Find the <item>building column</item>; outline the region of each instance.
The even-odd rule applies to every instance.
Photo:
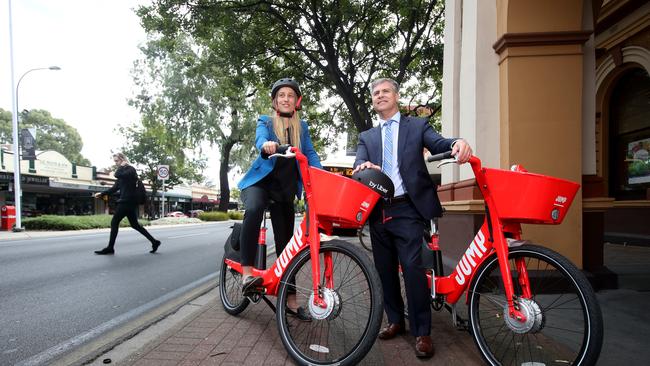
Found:
[[[544,1],[524,0],[497,0],[497,41],[493,47],[499,56],[500,118],[500,167],[507,168],[513,164],[521,164],[530,171],[578,182],[582,181],[583,45],[589,38],[591,31],[583,31],[583,0],[548,0]],[[523,225],[524,236],[534,242],[538,242],[563,254],[581,268],[583,262],[582,251],[582,199],[580,190],[562,224],[557,226]]]

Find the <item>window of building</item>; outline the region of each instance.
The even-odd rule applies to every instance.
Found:
[[[610,157],[610,174],[609,179],[610,195],[618,200],[640,200],[650,199],[650,77],[645,69],[633,69],[622,77],[615,86],[610,101]]]

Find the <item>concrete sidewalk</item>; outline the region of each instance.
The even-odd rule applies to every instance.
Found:
[[[160,327],[149,334],[139,335],[103,355],[96,358],[92,365],[105,365],[104,360],[110,358],[111,364],[140,366],[205,365],[295,365],[285,349],[279,336],[275,314],[271,308],[263,301],[257,304],[250,304],[246,310],[237,316],[228,315],[222,307],[217,287],[202,297],[189,303],[183,311],[191,313]],[[446,309],[440,312],[432,312],[432,335],[434,342],[435,355],[432,359],[424,360],[416,358],[414,349],[415,338],[407,334],[388,341],[377,340],[361,365],[413,365],[434,363],[444,365],[483,365],[482,360],[468,331],[460,331],[453,326],[451,314]],[[355,239],[350,239],[350,244],[358,246],[360,251],[366,253]],[[268,264],[276,258],[274,253],[268,257]],[[460,311],[464,313],[464,304],[459,304]],[[275,304],[276,297],[268,297]],[[385,317],[382,326],[387,323]]]
[[[262,302],[256,305],[251,304],[243,313],[236,317],[228,314],[222,308],[217,290],[213,290],[206,296],[207,302],[195,313],[130,354],[124,355],[120,347],[97,358],[91,365],[104,365],[105,359],[111,359],[112,364],[141,366],[240,365],[291,365],[295,364],[286,351],[279,336],[274,312]],[[433,363],[444,365],[483,365],[469,332],[455,330],[451,323],[451,316],[445,311],[438,313],[434,312],[432,332],[436,353],[432,360],[421,360],[414,356],[414,338],[408,334],[389,341],[377,341],[360,365],[412,365]]]

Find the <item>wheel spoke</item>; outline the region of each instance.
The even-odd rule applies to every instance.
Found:
[[[319,315],[309,322],[302,321],[295,317],[288,315],[284,309],[287,297],[286,293],[289,288],[296,287],[299,304],[306,303],[312,289],[305,291],[312,283],[311,260],[310,256],[301,256],[297,262],[289,265],[286,276],[294,275],[296,284],[282,282],[278,294],[278,322],[283,343],[291,350],[290,355],[301,363],[337,363],[344,359],[357,359],[361,353],[365,354],[373,343],[381,321],[381,302],[373,299],[375,291],[368,275],[374,268],[366,258],[365,263],[355,254],[336,245],[329,244],[322,247],[319,259],[322,268],[324,268],[323,253],[327,252],[332,254],[332,272],[334,289],[322,288],[322,296],[328,305],[327,309],[316,310]],[[366,331],[371,326],[372,330]]]
[[[470,300],[470,322],[482,355],[491,364],[553,364],[559,362],[571,364],[590,359],[593,364],[597,358],[602,342],[602,333],[590,334],[592,329],[602,329],[602,319],[598,308],[588,308],[584,298],[589,297],[590,304],[596,302],[593,291],[584,277],[577,269],[556,253],[544,248],[532,246],[525,246],[511,249],[508,263],[512,272],[515,295],[520,296],[521,287],[518,282],[520,273],[515,264],[515,260],[522,259],[530,281],[531,299],[519,298],[517,306],[527,316],[528,322],[519,323],[504,317],[506,306],[503,284],[498,262],[494,257],[487,261],[477,272],[477,277],[473,282],[469,292]],[[588,329],[586,316],[590,316]]]

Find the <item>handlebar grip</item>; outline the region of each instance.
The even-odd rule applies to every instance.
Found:
[[[437,154],[429,156],[427,159],[427,162],[439,161],[440,160],[448,159],[452,157],[451,153],[453,153],[451,151],[447,151],[447,152]]]
[[[282,144],[284,145],[279,145],[276,149],[275,155],[276,154],[284,154],[288,151],[287,150],[292,146],[288,144]],[[262,151],[261,153],[261,157],[264,159],[268,159],[270,155]]]

